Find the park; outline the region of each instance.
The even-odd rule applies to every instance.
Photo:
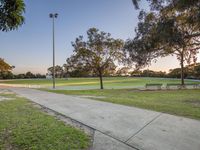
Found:
[[[125,2],[111,0],[110,2],[105,1],[97,2],[70,2],[71,6],[67,6],[68,2],[57,1],[48,4],[47,0],[30,2],[26,0],[0,0],[0,28],[2,45],[0,46],[2,50],[0,58],[0,150],[136,150],[200,150],[200,58],[199,51],[200,39],[199,1],[171,0],[167,1],[163,0],[129,0]],[[67,12],[73,18],[70,23],[64,19]],[[92,11],[99,19],[91,17]],[[127,30],[123,26],[127,26],[128,33],[123,33]],[[77,10],[76,14],[72,13],[73,9]],[[67,30],[66,25],[72,29]],[[108,15],[113,16],[111,20]],[[37,3],[41,3],[39,8]],[[133,31],[128,29],[133,27]],[[104,8],[104,12],[100,11]]]

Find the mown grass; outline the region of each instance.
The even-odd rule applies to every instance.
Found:
[[[48,90],[46,91],[52,92],[69,95],[80,95],[97,96],[101,96],[101,98],[93,98],[93,99],[101,101],[109,102],[119,104],[130,106],[133,106],[141,108],[148,109],[156,111],[163,112],[171,114],[176,115],[192,118],[200,120],[200,90],[185,90],[153,91],[143,91],[127,89],[109,89],[105,90],[73,90],[75,91],[69,90]]]
[[[0,94],[2,96],[8,98],[13,98],[10,100],[0,101],[0,150],[57,150],[67,150],[87,149],[90,145],[90,137],[83,132],[79,130],[67,125],[51,116],[48,115],[32,105],[30,102],[23,98],[19,98],[12,94]]]
[[[147,83],[160,83],[164,84],[169,83],[179,83],[181,82],[180,79],[176,79],[158,78],[148,78],[130,77],[104,77],[103,80],[105,88],[110,88],[110,89],[114,88],[133,87],[138,87],[143,86]],[[70,89],[69,85],[70,86],[79,86],[83,87],[81,89],[88,86],[94,86],[94,88],[99,88],[99,78],[71,78],[67,79],[56,79],[56,85],[59,86],[68,86],[68,88],[66,89]],[[1,80],[0,83],[13,84],[40,85],[47,86],[51,86],[52,84],[52,80],[44,79],[32,79],[28,80]],[[186,80],[186,83],[193,83],[196,81]]]

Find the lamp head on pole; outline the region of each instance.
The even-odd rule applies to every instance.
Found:
[[[53,14],[51,12],[49,15],[50,18],[53,18]]]
[[[50,13],[49,16],[51,18],[57,18],[58,17],[58,13],[52,14],[54,13]]]

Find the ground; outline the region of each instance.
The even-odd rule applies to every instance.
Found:
[[[98,90],[99,86],[99,78],[77,78],[61,79],[57,79],[56,85],[57,85],[56,90],[50,90],[52,80],[41,79],[43,80],[34,79],[36,80],[5,80],[0,82],[8,84],[22,84],[41,85],[45,86],[42,90],[70,95],[80,95],[88,97],[89,96],[95,96],[90,98],[92,99],[109,102],[130,106],[134,106],[138,107],[171,114],[183,116],[196,119],[200,119],[200,89],[192,90],[172,90],[152,91],[148,91],[136,90],[137,87],[142,88],[147,83],[161,83],[165,85],[167,83],[180,83],[180,79],[175,79],[153,78],[144,78],[122,77],[112,77],[108,78],[104,78],[104,84],[106,89],[102,90]],[[186,83],[200,83],[199,81],[187,80],[186,79]]]
[[[136,107],[148,109],[156,111],[163,112],[176,115],[183,116],[200,120],[200,91],[199,89],[193,90],[178,90],[150,91],[145,91],[126,89],[117,89],[111,90],[113,89],[109,89],[105,90],[53,90],[46,90],[50,92],[60,93],[68,95],[77,95],[89,97],[92,99],[96,100],[109,102],[119,104],[130,106],[134,106]]]
[[[107,77],[103,79],[105,89],[118,89],[131,88],[144,87],[146,83],[161,83],[165,85],[167,83],[181,83],[180,79],[176,79],[158,78],[145,78],[123,77]],[[68,79],[57,79],[56,81],[56,85],[58,89],[73,90],[95,89],[99,89],[99,78],[70,78]],[[39,85],[42,87],[47,87],[45,88],[52,87],[52,80],[42,79],[28,79],[26,80],[1,80],[0,83],[12,84],[31,85]],[[193,83],[198,81],[189,80],[186,80],[186,83]]]
[[[170,115],[169,114],[131,107],[105,102],[90,100],[89,98],[74,96],[53,93],[31,89],[25,88],[10,88],[15,92],[33,101],[34,102],[44,106],[61,114],[79,122],[95,130],[94,132],[93,149],[96,150],[173,150],[200,150],[200,145],[199,141],[200,137],[200,121],[192,119]]]
[[[123,77],[121,78],[104,78],[105,90],[99,90],[99,78],[82,78],[58,79],[56,91],[51,89],[51,80],[18,80],[0,81],[2,83],[16,85],[39,85],[43,87],[37,90],[25,88],[9,88],[13,91],[24,97],[49,109],[59,113],[67,117],[71,118],[95,131],[93,146],[94,150],[113,150],[117,149],[124,150],[153,150],[158,149],[167,150],[171,149],[178,150],[189,150],[187,149],[199,150],[200,146],[199,142],[200,134],[200,119],[200,89],[170,90],[162,90],[158,91],[144,90],[145,83],[162,83],[166,86],[166,83],[180,83],[180,80],[176,79],[146,78],[128,78]],[[10,142],[5,143],[5,140],[0,139],[1,146],[8,146],[13,142],[19,142],[20,146],[25,146],[34,142],[39,142],[36,137],[53,132],[53,137],[49,134],[48,139],[48,144],[55,137],[64,138],[60,131],[65,129],[70,133],[67,138],[72,139],[81,138],[82,147],[88,147],[90,139],[84,133],[71,127],[55,121],[56,126],[51,126],[52,122],[45,122],[49,116],[43,114],[41,119],[37,120],[35,115],[30,115],[24,118],[24,114],[30,114],[35,113],[35,109],[32,104],[24,98],[12,96],[10,97],[5,95],[0,95],[0,116],[6,116],[1,118],[0,122],[6,122],[0,126],[0,135],[3,126],[2,132],[4,137],[10,137],[5,139],[9,139]],[[16,132],[12,125],[20,123],[22,117],[22,127],[17,128],[17,132],[20,136],[10,136]],[[35,130],[34,125],[28,126],[29,123],[41,124],[43,126],[36,126],[43,134],[37,133],[37,135],[32,134]],[[70,143],[63,143],[76,147],[77,142],[74,143],[74,140],[69,140]],[[200,81],[186,80],[186,83],[198,83]],[[47,145],[45,140],[40,142],[41,146]],[[43,131],[44,124],[49,127]],[[30,142],[30,138],[26,138],[27,136],[35,139]],[[10,122],[3,121],[11,118]],[[14,131],[7,132],[7,128]],[[9,98],[20,99],[16,101]],[[21,137],[22,132],[26,134]],[[19,138],[25,138],[27,140],[22,140]],[[26,129],[27,133],[21,130]],[[61,129],[57,133],[57,128]],[[177,116],[183,116],[188,118],[179,117]],[[16,137],[21,140],[15,140]],[[2,97],[5,99],[1,102]],[[8,106],[4,106],[5,102]],[[1,144],[2,140],[5,144]],[[4,107],[1,108],[1,103]],[[35,120],[40,122],[33,122]],[[20,143],[21,141],[26,143]],[[15,113],[13,114],[13,109]]]
[[[66,125],[61,121],[53,117],[48,115],[39,109],[33,106],[33,103],[22,97],[17,96],[13,93],[6,91],[2,92],[1,89],[0,98],[0,150],[7,150],[11,149],[20,150],[30,149],[35,150],[47,149],[51,150],[60,149],[58,150],[71,149],[87,149],[90,145],[90,137],[83,132],[68,125]]]

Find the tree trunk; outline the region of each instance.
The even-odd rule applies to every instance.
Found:
[[[100,89],[104,89],[103,86],[103,82],[102,73],[103,72],[99,71],[100,84]]]
[[[183,51],[181,54],[181,83],[183,87],[184,85],[184,64]]]

